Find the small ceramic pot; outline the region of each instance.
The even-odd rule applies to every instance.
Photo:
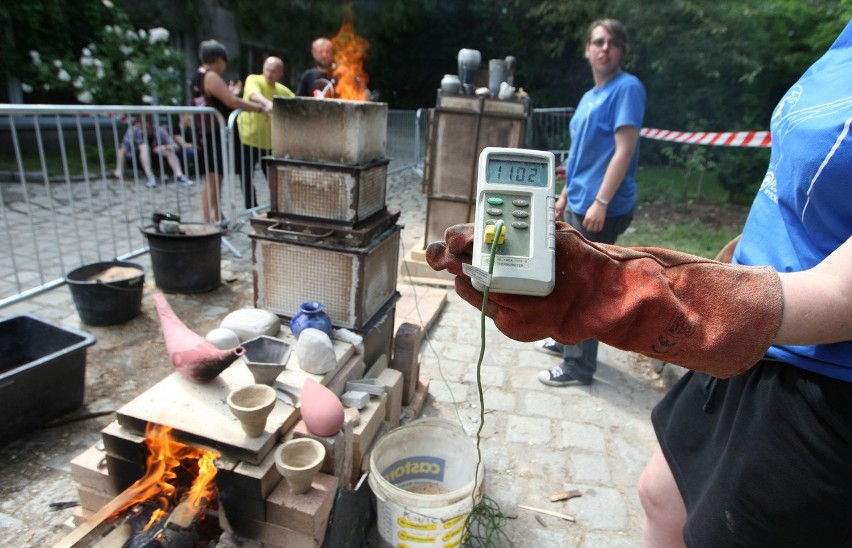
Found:
[[[227,398],[227,403],[231,411],[239,420],[245,434],[249,437],[259,437],[264,433],[268,417],[274,408],[276,401],[276,392],[272,387],[260,384],[254,384],[232,391]]]
[[[303,329],[310,327],[324,331],[330,336],[332,332],[332,325],[330,317],[324,312],[324,307],[321,303],[314,301],[310,301],[301,304],[299,312],[291,318],[290,327],[291,331],[294,337],[298,339],[299,335]]]
[[[441,88],[442,92],[452,94],[456,94],[460,93],[461,89],[461,81],[457,75],[451,74],[445,74],[441,81]]]
[[[313,479],[321,467],[325,458],[326,452],[325,448],[319,441],[309,438],[298,438],[286,442],[277,448],[275,454],[275,464],[278,471],[285,479],[292,492],[296,494],[303,494],[311,489]]]
[[[291,347],[289,343],[273,337],[262,335],[249,340],[241,345],[246,350],[242,358],[257,383],[271,386],[280,373],[285,369],[291,353]]]

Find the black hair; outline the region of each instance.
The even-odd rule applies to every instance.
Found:
[[[220,58],[228,62],[228,55],[227,48],[221,43],[213,39],[202,41],[199,47],[199,59],[202,64],[208,64],[214,62]]]

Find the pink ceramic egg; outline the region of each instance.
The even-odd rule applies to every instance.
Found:
[[[337,396],[331,390],[309,378],[304,383],[301,396],[301,414],[307,428],[314,435],[327,437],[335,435],[341,428],[344,422],[344,408]]]

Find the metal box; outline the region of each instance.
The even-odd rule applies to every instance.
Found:
[[[281,216],[275,217],[271,216],[267,213],[256,215],[250,219],[250,223],[255,232],[277,239],[310,242],[321,242],[354,247],[363,247],[396,223],[400,216],[400,211],[384,209],[364,221],[350,225],[342,224],[333,224],[326,222]]]
[[[493,146],[519,148],[523,147],[529,111],[528,101],[501,101],[459,96],[439,96],[439,103],[430,116],[424,177],[426,196],[475,201],[476,172],[479,155],[484,148]]]
[[[399,293],[395,292],[392,296],[373,317],[362,328],[352,330],[363,337],[363,354],[367,370],[384,354],[390,362],[391,357],[394,333],[396,304],[400,297]]]
[[[270,310],[280,316],[291,317],[299,311],[300,304],[307,301],[317,301],[322,303],[334,326],[360,330],[395,293],[398,273],[400,226],[395,224],[364,247],[356,248],[322,242],[300,242],[277,239],[265,234],[251,234],[253,258],[254,307]]]
[[[445,229],[453,225],[463,223],[474,222],[476,210],[475,203],[461,200],[430,198],[427,202],[427,219],[425,231],[424,249],[430,243],[443,240]]]
[[[378,160],[362,165],[342,165],[273,158],[265,158],[270,189],[270,208],[269,215],[273,217],[283,215],[350,223],[361,221],[384,209],[386,204],[387,175],[388,159]]]
[[[273,102],[272,125],[272,154],[275,158],[344,164],[362,164],[384,158],[386,143],[388,104],[384,103],[296,97],[274,97]]]
[[[17,315],[0,321],[0,445],[36,428],[81,406],[84,400],[85,382],[86,348],[97,341],[92,334],[79,330],[55,326],[30,315]]]

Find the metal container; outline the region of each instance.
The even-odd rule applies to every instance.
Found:
[[[364,247],[398,221],[400,214],[399,210],[389,211],[385,209],[375,214],[366,220],[352,225],[339,224],[281,216],[274,217],[269,214],[261,214],[251,218],[250,223],[253,229],[258,233],[277,239],[299,242],[318,242],[355,247]]]
[[[398,272],[400,226],[395,224],[364,247],[357,248],[318,242],[302,242],[281,240],[262,234],[249,234],[252,240],[255,307],[268,310],[289,319],[298,312],[300,304],[308,300],[322,302],[335,327],[360,329],[376,314],[395,292]]]
[[[360,165],[345,165],[274,158],[265,158],[270,188],[270,216],[291,216],[349,223],[361,221],[386,208],[387,170],[389,160],[383,159]]]
[[[293,97],[274,97],[273,102],[272,125],[272,154],[275,158],[344,164],[362,164],[383,158],[386,145],[388,103]]]

